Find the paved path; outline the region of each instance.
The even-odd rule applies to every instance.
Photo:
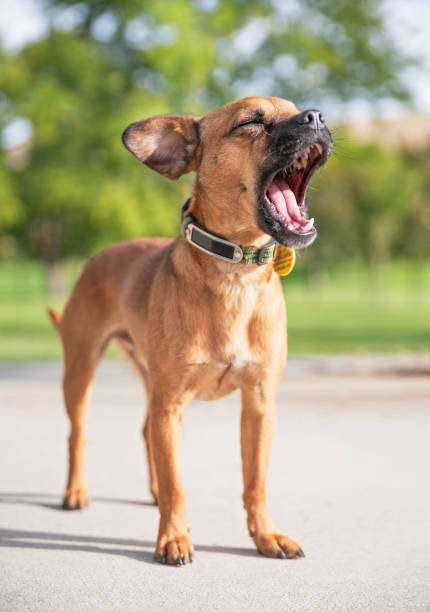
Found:
[[[383,611],[430,610],[430,380],[426,357],[396,359],[316,358],[290,361],[280,390],[278,428],[272,451],[268,488],[269,503],[277,524],[302,545],[307,557],[298,561],[269,560],[257,555],[247,535],[240,498],[239,399],[236,394],[215,403],[195,403],[185,412],[182,463],[192,537],[197,550],[195,564],[181,568],[161,566],[151,561],[157,525],[157,509],[150,504],[139,429],[144,412],[140,385],[122,363],[105,363],[100,370],[89,410],[87,460],[91,505],[85,512],[65,513],[58,506],[65,475],[67,426],[61,403],[60,364],[2,365],[0,373],[0,611],[168,610],[279,611]]]

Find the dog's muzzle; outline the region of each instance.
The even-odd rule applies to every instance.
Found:
[[[324,164],[332,150],[332,140],[321,113],[316,110],[310,109],[278,123],[272,131],[272,143],[269,155],[270,166],[264,169],[260,183],[259,194],[259,219],[260,227],[280,243],[293,248],[308,246],[317,236],[313,218],[309,218],[306,203],[306,192],[311,178],[316,170]]]

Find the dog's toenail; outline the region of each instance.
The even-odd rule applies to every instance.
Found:
[[[287,557],[283,550],[279,550],[277,553],[277,557],[281,559],[286,559]]]
[[[160,560],[162,564],[166,564],[167,558],[166,560],[166,556],[167,555],[163,554],[160,559]]]
[[[300,549],[296,551],[296,553],[298,557],[303,557],[304,559],[305,555],[302,549]]]

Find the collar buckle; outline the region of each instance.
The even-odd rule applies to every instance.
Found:
[[[275,249],[277,244],[275,240],[272,240],[259,249],[258,253],[257,264],[260,265],[264,265],[273,260]]]

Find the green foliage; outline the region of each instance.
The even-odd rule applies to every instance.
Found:
[[[3,58],[6,68],[0,78],[1,87],[16,115],[29,117],[34,129],[30,163],[6,175],[2,187],[8,196],[0,217],[1,228],[12,228],[22,251],[40,257],[49,262],[73,253],[86,254],[113,241],[155,233],[173,234],[177,225],[174,207],[169,203],[182,197],[181,186],[164,184],[149,172],[134,164],[123,148],[120,139],[121,132],[133,117],[148,114],[157,106],[166,111],[165,103],[150,95],[140,101],[139,111],[133,109],[138,105],[132,91],[129,95],[126,75],[114,70],[104,59],[100,50],[91,40],[82,39],[70,34],[53,32],[49,38],[25,48],[18,57]],[[24,85],[15,75],[25,73]],[[27,215],[18,214],[24,208]]]
[[[380,264],[393,257],[404,255],[410,229],[420,223],[418,212],[424,198],[429,197],[425,187],[424,163],[416,164],[401,150],[388,151],[373,145],[359,145],[341,140],[328,164],[313,181],[314,190],[309,197],[311,213],[315,214],[319,235],[318,249],[310,249],[307,255],[308,260],[324,265],[328,262],[356,258],[375,264]],[[430,244],[428,240],[422,240],[415,252],[418,256],[430,255]]]
[[[15,226],[24,219],[24,213],[22,204],[17,195],[12,177],[0,166],[0,200],[1,204],[0,209],[0,232],[3,230],[7,230],[12,227]]]

